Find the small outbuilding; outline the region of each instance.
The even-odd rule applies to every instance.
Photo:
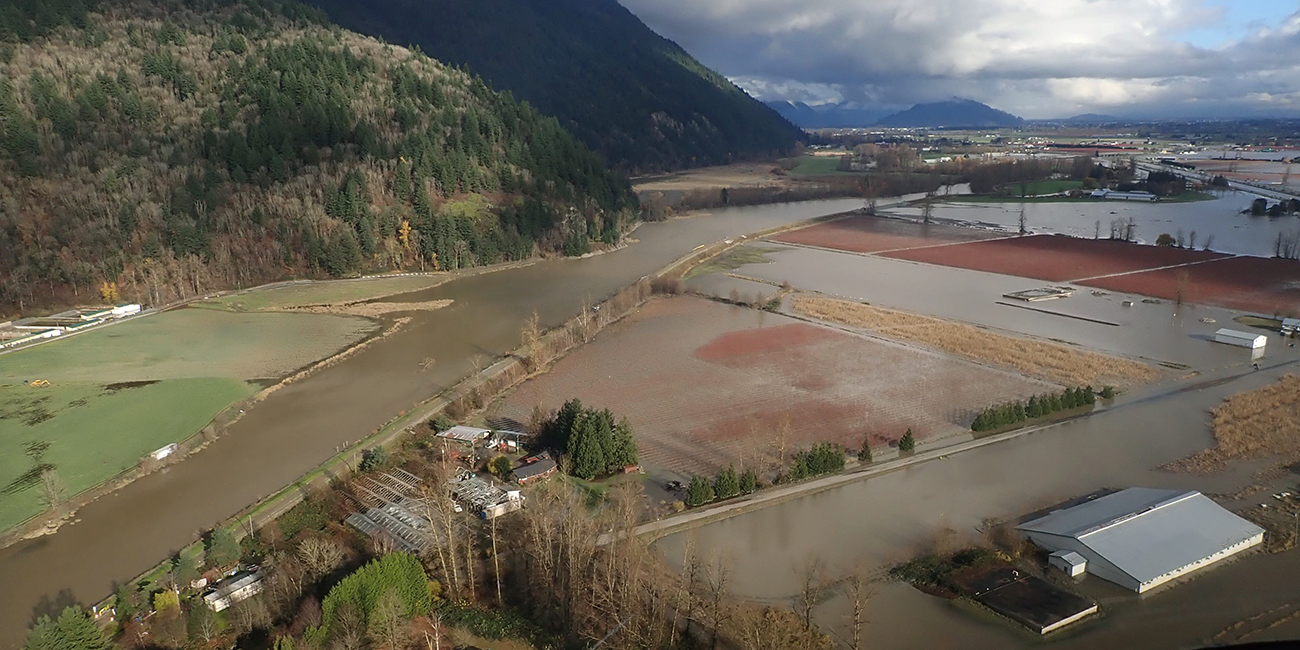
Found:
[[[472,445],[478,441],[486,438],[491,435],[491,430],[459,425],[437,434],[437,437],[460,442]]]
[[[1071,577],[1077,577],[1086,573],[1087,561],[1083,556],[1073,551],[1061,550],[1049,554],[1049,564]]]
[[[1295,336],[1300,330],[1300,318],[1283,318],[1280,330],[1281,334],[1288,336]]]
[[[1261,349],[1265,347],[1267,342],[1267,337],[1261,334],[1260,335],[1223,328],[1216,332],[1214,338],[1215,342],[1246,348],[1255,349]]]

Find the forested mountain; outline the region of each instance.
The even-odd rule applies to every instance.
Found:
[[[904,128],[909,127],[986,128],[1018,127],[1025,122],[1022,118],[969,99],[953,99],[948,101],[918,104],[908,109],[881,119],[876,123],[880,126]]]
[[[537,106],[545,114],[557,116],[566,127],[591,147],[603,153],[609,163],[631,173],[713,164],[774,154],[791,148],[800,134],[796,127],[713,71],[709,70],[672,42],[655,33],[614,0],[311,0],[344,27],[402,44],[416,44],[433,57],[452,64],[463,65],[495,86]]]
[[[8,1],[0,11],[0,314],[38,303],[88,301],[105,282],[116,283],[121,298],[158,303],[212,289],[248,285],[288,275],[336,275],[382,269],[447,269],[517,259],[545,251],[585,252],[592,240],[614,241],[636,213],[630,186],[552,119],[491,90],[478,79],[417,53],[330,26],[318,10],[277,0]]]

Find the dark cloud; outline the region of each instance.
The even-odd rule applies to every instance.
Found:
[[[1222,10],[1206,7],[1201,0],[822,0],[710,0],[698,3],[675,0],[622,0],[644,21],[759,97],[901,105],[956,96],[973,98],[1029,117],[1047,117],[1094,111],[1139,115],[1203,116],[1300,114],[1300,10],[1281,23],[1213,49],[1184,43],[1179,35],[1223,20]]]

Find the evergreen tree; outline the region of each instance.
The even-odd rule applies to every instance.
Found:
[[[1037,418],[1043,416],[1041,404],[1039,399],[1036,395],[1029,398],[1026,409],[1026,413],[1029,418]]]
[[[750,468],[746,468],[739,476],[739,485],[741,494],[748,494],[752,493],[758,489],[758,478],[754,469]]]
[[[218,568],[230,567],[240,560],[242,553],[239,543],[232,531],[224,528],[216,528],[205,537],[205,558],[207,566]]]
[[[733,467],[729,466],[720,470],[714,481],[713,487],[716,498],[721,499],[727,499],[739,495],[741,491],[739,478]]]
[[[714,487],[709,480],[699,476],[693,476],[687,488],[686,501],[686,505],[693,507],[699,506],[713,501],[715,497]]]
[[[113,645],[103,634],[93,620],[80,607],[70,606],[65,608],[57,618],[52,620],[48,615],[40,616],[29,632],[25,646],[25,650],[109,650]]]
[[[872,462],[872,452],[870,446],[870,436],[866,436],[863,440],[861,447],[858,453],[858,460],[863,463],[868,463]]]
[[[613,432],[613,452],[610,456],[610,466],[623,467],[639,464],[639,453],[637,443],[629,421],[624,417],[616,425]]]
[[[908,428],[898,444],[899,452],[910,452],[914,450],[915,446],[915,439],[912,430]]]
[[[604,472],[607,468],[599,433],[599,425],[596,418],[584,413],[575,424],[569,438],[567,452],[571,465],[571,472],[574,476],[587,480],[593,479]]]

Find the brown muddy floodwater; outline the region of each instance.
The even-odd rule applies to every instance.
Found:
[[[657,544],[667,561],[679,567],[689,539],[701,557],[721,557],[733,567],[732,590],[742,596],[790,607],[798,592],[799,566],[816,556],[835,574],[856,563],[877,569],[905,560],[932,547],[938,530],[951,527],[958,541],[975,542],[984,519],[1010,519],[1099,489],[1138,486],[1231,492],[1250,482],[1253,467],[1243,467],[1207,478],[1153,469],[1211,444],[1205,412],[1229,395],[1263,385],[1298,367],[1293,354],[1268,371],[1233,369],[1165,387],[1164,392],[1124,401],[1090,417],[739,516],[663,539]],[[1063,648],[1186,648],[1217,642],[1267,639],[1300,637],[1300,623],[1290,619],[1273,628],[1256,630],[1293,612],[1300,594],[1300,551],[1271,555],[1255,554],[1205,570],[1188,582],[1139,598],[1088,576],[1083,591],[1100,602],[1106,615],[1049,638],[1044,645]],[[1045,641],[964,605],[929,596],[901,583],[879,583],[867,608],[867,647],[908,648],[1005,648],[1042,646]],[[847,600],[838,596],[820,604],[816,614],[823,631],[847,639]],[[1264,612],[1274,612],[1221,638],[1216,635],[1238,622]]]
[[[194,540],[202,532],[265,496],[275,493],[335,454],[336,446],[362,438],[404,410],[456,383],[470,371],[474,355],[493,360],[518,346],[521,324],[536,309],[544,325],[558,325],[578,311],[585,301],[596,302],[703,244],[813,217],[861,208],[860,198],[714,210],[706,216],[645,224],[633,234],[639,242],[613,253],[576,260],[560,260],[463,278],[423,291],[392,298],[395,303],[453,299],[453,306],[433,312],[417,312],[408,326],[342,362],[276,392],[230,427],[229,433],[192,458],[136,482],[80,510],[76,522],[51,535],[0,550],[0,648],[18,645],[34,615],[71,602],[93,603],[110,594],[115,583],[130,580]],[[431,356],[437,363],[426,372],[421,363]]]

